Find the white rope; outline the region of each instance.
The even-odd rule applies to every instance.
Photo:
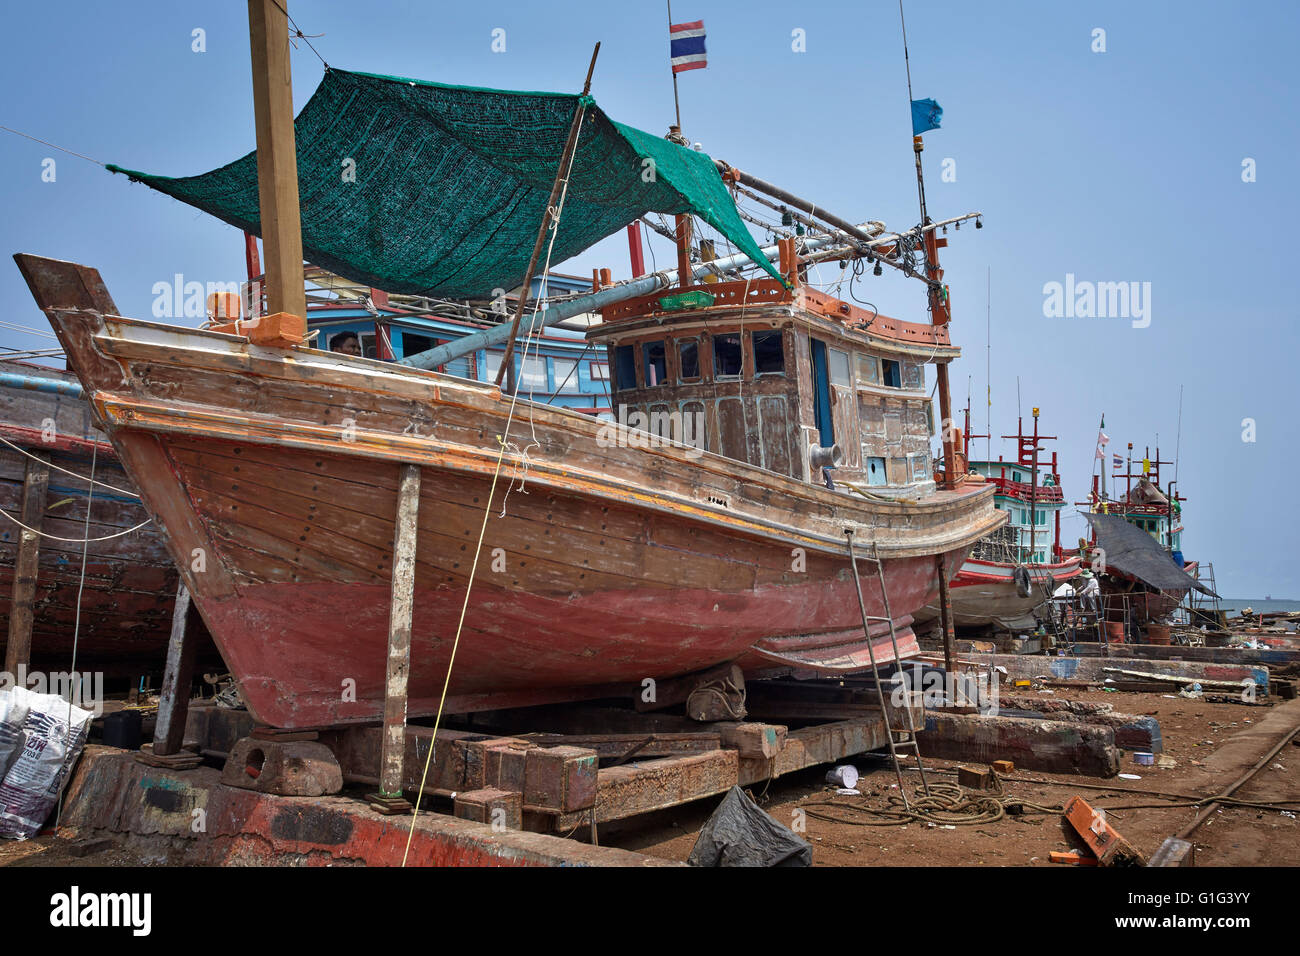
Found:
[[[94,485],[98,485],[118,494],[132,498],[139,499],[140,496],[136,493],[117,488],[95,479],[86,477],[54,464],[29,452],[20,446],[0,436],[0,443],[11,448],[16,451],[53,469]],[[92,448],[97,448],[97,443],[93,443]]]
[[[5,511],[0,510],[0,514],[24,530],[31,533],[48,539],[73,543],[90,543],[104,541],[123,536],[131,533],[151,523],[153,519],[149,518],[133,527],[117,533],[96,538],[69,538],[52,535],[29,527]]]

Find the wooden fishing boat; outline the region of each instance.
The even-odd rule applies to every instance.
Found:
[[[747,669],[849,673],[871,666],[845,533],[881,559],[887,599],[872,573],[861,576],[868,615],[892,615],[901,650],[916,650],[910,616],[936,597],[939,569],[951,576],[975,541],[1001,524],[989,484],[936,490],[930,467],[908,470],[904,438],[887,423],[907,421],[906,443],[929,444],[923,381],[900,390],[839,376],[842,368],[869,369],[867,357],[914,364],[955,355],[945,328],[883,319],[865,330],[855,309],[809,289],[766,288],[761,306],[744,306],[735,287],[709,285],[719,304],[672,314],[673,334],[699,339],[701,380],[676,398],[691,403],[690,388],[710,392],[704,448],[556,407],[516,401],[489,384],[303,347],[257,346],[246,337],[119,318],[94,270],[20,255],[19,263],[147,507],[165,530],[171,554],[254,715],[275,727],[303,727],[377,719],[383,712],[393,538],[401,467],[419,465],[420,493],[408,707],[413,716],[437,710],[483,521],[489,519],[445,708],[451,712],[643,691],[643,684],[738,660]],[[632,301],[592,335],[608,339],[620,402],[649,404],[658,387],[617,372],[630,344],[665,340],[659,306]],[[711,374],[713,367],[732,328],[740,329],[739,374]],[[784,368],[756,383],[754,336],[769,334],[759,356]],[[878,661],[892,657],[888,623],[869,626]],[[895,479],[870,488],[872,458],[884,458]],[[501,436],[507,436],[500,481],[510,491],[491,496]],[[838,464],[835,491],[825,486],[822,462]]]
[[[257,719],[285,729],[384,719],[386,767],[399,764],[404,717],[626,694],[645,703],[659,680],[707,673],[719,664],[753,673],[856,673],[917,651],[911,616],[940,593],[972,544],[1004,522],[987,485],[962,482],[948,429],[949,296],[938,261],[939,229],[980,215],[921,223],[899,234],[855,224],[688,147],[676,127],[664,139],[611,120],[588,96],[595,51],[582,95],[487,90],[330,69],[296,120],[292,119],[282,7],[249,5],[259,150],[206,174],[178,179],[109,167],[264,238],[268,311],[199,331],[121,318],[95,270],[25,255],[16,258],[96,413],[167,541],[182,578]],[[522,288],[512,321],[389,363],[307,348],[302,258],[342,276],[393,293],[460,299]],[[598,310],[589,344],[604,348],[618,409],[615,421],[523,399],[519,379],[543,329]],[[533,278],[651,212],[676,215],[677,267],[616,284],[600,269],[591,294],[538,302],[524,324]],[[899,322],[805,287],[806,269],[820,257],[885,266],[926,283],[930,323]],[[799,211],[782,213],[777,246],[761,247],[742,221],[731,191],[754,188]],[[505,345],[495,385],[431,371],[493,344]],[[738,252],[723,258],[692,238],[696,217]],[[942,420],[943,472],[934,469],[928,443]],[[936,416],[923,381],[926,364],[934,365],[940,408]],[[366,171],[364,187],[338,172],[340,154]],[[913,144],[920,185],[920,136]]]
[[[1038,434],[1038,411],[1035,407],[1033,434],[1026,434],[1021,420],[1015,436],[1018,450],[1015,461],[969,460],[971,437],[970,428],[970,407],[966,411],[962,458],[969,472],[994,486],[994,506],[1008,514],[1008,524],[979,541],[950,583],[954,626],[1024,631],[1050,618],[1050,600],[1057,584],[1075,578],[1081,569],[1078,554],[1066,554],[1061,547],[1060,515],[1065,506],[1055,452],[1049,463],[1038,458],[1041,442],[1055,438]],[[941,614],[938,608],[930,605],[917,620],[936,621]]]
[[[1176,480],[1161,485],[1160,466],[1174,464],[1161,459],[1158,445],[1153,459],[1149,446],[1143,452],[1140,471],[1135,472],[1133,445],[1129,443],[1126,459],[1114,454],[1116,470],[1122,462],[1125,472],[1112,472],[1114,498],[1106,493],[1104,474],[1095,476],[1086,504],[1091,533],[1085,549],[1103,569],[1099,576],[1105,620],[1117,631],[1165,621],[1194,591],[1217,601],[1218,595],[1197,578],[1198,563],[1184,559],[1182,548],[1182,504],[1187,500],[1175,490]],[[1120,521],[1143,534],[1124,535],[1115,522]],[[1113,555],[1122,549],[1129,561],[1117,561]],[[1099,527],[1109,526],[1105,539],[1099,537]],[[1119,481],[1126,481],[1121,495]]]
[[[66,672],[72,667],[75,637],[77,670],[134,677],[160,668],[168,639],[178,575],[161,535],[153,526],[111,444],[98,428],[74,373],[28,363],[0,361],[0,508],[5,514],[0,517],[0,642],[6,649],[7,669],[25,663],[29,671]],[[19,522],[44,534],[27,545],[37,560],[19,572],[19,552],[24,532]],[[31,653],[8,654],[10,637]],[[85,546],[85,575],[82,581],[83,538],[95,539]],[[92,464],[97,484],[90,493]],[[23,587],[15,587],[15,576],[24,578]]]

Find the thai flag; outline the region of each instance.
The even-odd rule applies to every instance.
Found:
[[[674,74],[689,70],[704,68],[707,64],[705,42],[705,28],[702,20],[679,24],[670,24],[670,50],[672,69]]]
[[[1123,464],[1123,458],[1118,454],[1112,454],[1112,462],[1113,470],[1119,471]]]

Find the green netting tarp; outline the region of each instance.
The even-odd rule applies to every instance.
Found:
[[[469,88],[331,69],[295,121],[304,256],[314,264],[385,291],[453,297],[483,297],[521,284],[579,98],[575,95]],[[746,229],[710,157],[612,120],[591,102],[584,119],[552,262],[557,265],[650,211],[667,214],[692,212],[716,228],[737,248],[779,277]],[[260,235],[256,151],[226,166],[197,176],[174,178],[108,166],[250,233]]]

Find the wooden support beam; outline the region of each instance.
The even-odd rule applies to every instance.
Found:
[[[152,751],[155,756],[170,756],[179,753],[183,746],[198,639],[195,631],[200,624],[188,588],[179,583],[177,593],[161,691]]]
[[[385,693],[384,728],[380,774],[380,797],[391,803],[402,799],[407,707],[407,691],[410,663],[416,547],[418,534],[417,524],[421,477],[419,465],[406,464],[400,468],[391,593],[387,667]]]
[[[678,214],[675,219],[676,227],[675,235],[677,247],[679,286],[687,289],[694,281],[690,253],[692,242],[692,221],[689,214]]]
[[[540,733],[522,735],[522,739],[543,747],[570,746],[593,750],[603,759],[618,759],[628,757],[640,759],[706,752],[721,749],[722,736],[715,732],[687,733],[662,733],[650,732],[645,734],[562,734]]]
[[[949,584],[945,571],[945,563],[943,555],[936,555],[935,561],[939,585],[939,597],[940,621],[943,637],[945,669],[949,674],[953,673],[954,641],[954,633]]]
[[[703,686],[711,684],[722,684],[743,689],[745,685],[743,671],[733,663],[725,663],[709,669],[682,676],[657,681],[654,690],[654,700],[648,700],[638,697],[636,707],[638,711],[649,711],[660,710],[686,702],[694,691]]]
[[[5,672],[15,676],[30,664],[30,657],[39,557],[40,535],[28,530],[19,528],[19,546],[15,564],[5,661]],[[27,457],[19,520],[29,528],[39,531],[46,506],[49,483],[49,466],[46,459],[39,457]]]
[[[259,203],[268,314],[285,313],[305,317],[306,311],[291,77],[289,33],[286,10],[281,0],[248,0],[256,133]]]

